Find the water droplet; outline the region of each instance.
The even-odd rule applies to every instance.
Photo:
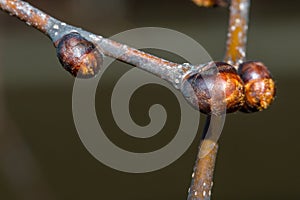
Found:
[[[239,64],[242,64],[243,62],[242,58],[241,60],[240,58],[238,61]]]
[[[244,10],[246,7],[246,3],[240,3],[239,8],[240,10]]]
[[[73,28],[70,32],[78,33],[78,31],[74,29]]]
[[[100,38],[92,34],[90,34],[89,37],[96,41],[100,41]]]
[[[228,64],[233,65],[233,62],[230,57],[230,60],[227,61]]]
[[[189,71],[192,67],[191,64],[187,63],[183,63],[182,66],[182,67],[185,71]]]
[[[187,67],[191,66],[190,65],[189,63],[183,63],[182,66]]]
[[[207,196],[206,195],[206,191],[203,191],[203,197]]]
[[[238,49],[238,50],[242,57],[245,57],[245,51],[241,48]]]
[[[241,21],[238,17],[236,20],[235,18],[235,23],[238,24],[242,23],[241,22]]]
[[[46,14],[42,14],[44,13],[40,14],[40,16],[43,20],[46,19],[47,15],[46,17]]]
[[[53,27],[53,29],[54,29],[58,30],[59,28],[59,27],[56,23]]]

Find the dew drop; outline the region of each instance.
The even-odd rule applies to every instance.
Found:
[[[231,57],[227,62],[228,64],[233,65],[233,60],[232,62]]]
[[[246,4],[244,3],[240,3],[239,8],[240,10],[244,10],[246,8]]]
[[[59,28],[59,27],[56,23],[53,27],[53,29],[54,29],[58,30]]]
[[[42,14],[44,13],[40,14],[40,16],[43,20],[46,19],[47,15],[46,17],[46,14]]]

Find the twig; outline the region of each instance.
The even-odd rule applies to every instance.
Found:
[[[188,102],[200,109],[201,99],[203,99],[202,93],[198,92],[197,88],[188,91],[184,90],[184,83],[189,84],[193,87],[197,87],[186,80],[194,74],[201,74],[205,69],[203,63],[195,66],[187,63],[185,64],[179,64],[171,62],[125,45],[102,37],[76,27],[69,25],[54,18],[32,6],[30,4],[20,0],[0,0],[0,8],[10,14],[19,18],[48,36],[57,48],[58,57],[64,68],[73,75],[83,78],[89,78],[95,76],[98,71],[102,62],[99,61],[101,57],[99,54],[103,54],[140,68],[157,76],[169,82],[177,89],[181,90]],[[233,105],[238,108],[242,102],[234,98],[234,103],[225,102],[229,105]],[[86,48],[81,48],[82,57],[78,57],[74,52],[80,50],[76,46],[83,46],[84,44]],[[235,91],[240,92],[239,87],[235,87],[233,91],[228,87],[225,88],[228,89],[228,94],[233,94]],[[190,96],[192,95],[196,96],[195,100]],[[91,63],[91,65],[87,65],[84,63]],[[225,98],[226,101],[232,98]],[[74,45],[74,41],[79,45]],[[228,72],[224,71],[224,73],[231,74]]]
[[[242,63],[244,61],[246,54],[246,49],[247,35],[249,15],[250,0],[233,0],[231,1],[230,12],[230,16],[228,30],[227,41],[226,46],[227,44],[226,51],[224,61],[235,66],[237,68],[238,64]]]
[[[213,183],[213,176],[218,149],[218,142],[204,137],[207,135],[208,129],[212,116],[208,116],[207,118],[205,127],[203,132],[204,138],[200,144],[199,152],[196,161],[192,177],[192,181],[191,186],[189,190],[188,200],[210,200]],[[248,17],[250,2],[250,0],[232,0],[230,7],[230,16],[228,30],[227,46],[224,61],[234,65],[237,69],[238,64],[244,61],[245,57],[247,36],[248,22]],[[209,153],[204,156],[202,156],[204,152],[206,152],[209,151]]]
[[[164,69],[168,68],[172,68],[180,66],[180,64],[174,63],[141,51],[120,43],[102,37],[73,26],[69,25],[54,18],[29,4],[29,3],[19,0],[0,0],[0,8],[10,14],[15,16],[23,21],[28,25],[33,27],[45,34],[52,40],[56,46],[58,41],[65,35],[72,32],[77,32],[81,34],[81,35],[94,43],[96,43],[98,47],[104,55],[112,57],[124,62],[146,70],[156,74],[165,78],[164,76],[168,76],[170,75],[163,72],[169,71]],[[190,68],[183,68],[183,71],[186,71],[190,69]]]
[[[218,144],[214,141],[210,139],[203,139],[201,143],[199,147],[199,151],[197,157],[194,169],[192,176],[192,182],[188,192],[188,200],[209,200],[211,196],[211,193],[213,185],[213,176],[215,165],[218,148]],[[203,138],[208,134],[209,128],[211,120],[211,116],[208,116],[206,122],[203,132]]]
[[[209,100],[207,103],[206,100],[209,95],[201,95],[210,89],[199,91],[198,83],[204,83],[199,75],[206,70],[212,72],[217,68],[216,63],[211,63],[192,65],[188,63],[182,64],[174,63],[130,47],[126,45],[102,37],[81,29],[59,21],[25,2],[20,0],[0,0],[0,8],[12,15],[14,15],[48,36],[53,42],[57,50],[57,55],[63,67],[74,76],[82,78],[87,78],[94,77],[101,68],[102,60],[102,54],[106,55],[140,68],[157,76],[171,83],[176,89],[180,90],[187,101],[197,109],[207,114],[212,111],[209,109],[200,109],[206,103],[210,107],[214,104]],[[226,96],[224,98],[226,105],[229,105],[228,112],[232,112],[239,109],[243,102],[239,97],[243,96],[241,89],[242,82],[238,76],[232,77],[230,71],[232,67],[226,64],[227,68],[218,74],[221,83],[214,84],[221,87],[214,87],[217,93],[224,93],[222,84],[225,83]],[[226,82],[221,80],[222,74],[228,74],[224,77],[229,79]],[[234,84],[236,87],[227,87],[227,85]],[[233,96],[238,96],[238,98],[230,98]]]
[[[196,66],[186,63],[181,65],[155,56],[117,42],[92,33],[60,21],[54,18],[29,4],[21,0],[0,0],[0,8],[3,10],[25,22],[27,25],[32,26],[46,35],[50,38],[56,47],[61,39],[68,34],[75,32],[79,33],[82,37],[96,45],[99,50],[103,54],[147,71],[169,82],[177,89],[179,89],[186,75],[192,71],[198,71],[201,65]]]
[[[181,80],[174,80],[174,74],[181,76],[191,70],[195,70],[193,65],[183,65],[171,62],[146,53],[123,44],[110,40],[73,26],[69,25],[54,18],[23,1],[19,0],[0,0],[0,8],[12,15],[14,15],[48,36],[56,46],[61,38],[69,33],[76,32],[96,44],[103,54],[143,69],[152,73],[172,83],[177,88]],[[201,148],[200,148],[194,169],[192,184],[190,190],[188,200],[209,200],[211,195],[213,174],[218,147],[216,141],[205,139],[201,143]],[[230,8],[230,21],[227,44],[227,48],[224,60],[231,64],[236,65],[244,59],[245,55],[246,37],[248,18],[249,0],[232,0]],[[203,156],[203,151],[210,152]],[[207,120],[208,124],[211,116]]]

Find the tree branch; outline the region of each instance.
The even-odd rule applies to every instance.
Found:
[[[192,180],[191,185],[188,192],[188,200],[209,200],[211,196],[212,192],[213,182],[213,177],[218,148],[218,145],[216,141],[212,140],[212,138],[209,139],[204,137],[213,129],[209,129],[210,124],[211,120],[211,116],[207,116],[206,122],[205,126],[203,130],[203,138],[206,138],[201,141],[199,146],[199,150],[195,164],[192,176]]]
[[[23,1],[19,0],[0,0],[0,8],[10,14],[15,16],[48,36],[52,41],[56,47],[61,39],[66,35],[73,32],[77,32],[89,41],[92,41],[103,54],[148,71],[164,79],[176,86],[174,78],[174,73],[184,74],[193,69],[193,65],[183,65],[168,61],[127,46],[123,44],[110,40],[73,26],[69,25],[54,18]],[[243,61],[245,57],[248,23],[248,13],[250,2],[249,0],[231,0],[230,15],[227,44],[227,47],[224,60],[227,62],[236,66]],[[217,142],[207,139],[202,140],[195,166],[191,185],[188,198],[190,200],[209,200],[211,195],[213,175],[218,147]],[[210,115],[207,120],[207,125],[210,121]],[[210,152],[204,155],[203,152]],[[218,1],[209,1],[213,3]]]
[[[95,76],[100,69],[103,60],[102,55],[103,54],[140,68],[157,76],[169,82],[177,89],[181,91],[188,102],[197,109],[204,113],[208,114],[212,112],[211,106],[219,104],[217,101],[211,102],[209,93],[212,89],[208,89],[200,75],[206,71],[208,75],[215,70],[218,83],[212,82],[216,86],[212,92],[226,94],[223,99],[218,100],[225,103],[229,112],[234,112],[238,110],[243,103],[243,99],[242,82],[240,78],[232,69],[233,67],[225,63],[214,63],[212,62],[204,64],[192,65],[187,63],[183,64],[174,63],[114,41],[94,34],[77,27],[69,25],[54,18],[23,1],[19,0],[0,0],[0,8],[10,14],[19,18],[48,36],[52,41],[57,49],[57,55],[63,67],[74,76],[82,78],[90,78]],[[199,87],[200,83],[204,88]],[[74,52],[81,52],[79,54]]]
[[[246,49],[247,35],[249,15],[250,0],[233,0],[231,1],[230,12],[230,16],[228,29],[226,53],[225,54],[224,61],[236,67],[244,61],[246,54]]]
[[[0,8],[3,10],[25,22],[26,24],[35,28],[45,34],[51,39],[55,46],[57,46],[59,40],[64,36],[72,32],[77,32],[85,38],[93,42],[100,50],[104,55],[117,59],[121,61],[146,70],[172,83],[174,83],[170,76],[171,76],[169,68],[173,68],[177,67],[181,65],[152,55],[128,46],[109,39],[104,38],[101,36],[91,33],[80,28],[69,25],[54,18],[40,10],[34,7],[28,3],[20,0],[0,0]],[[191,66],[182,66],[183,73],[191,69]]]
[[[210,200],[213,183],[213,177],[218,149],[218,145],[217,141],[214,141],[209,138],[205,138],[209,130],[208,127],[210,123],[212,116],[207,116],[206,123],[205,127],[203,132],[204,138],[200,144],[199,150],[194,168],[192,178],[192,182],[189,191],[188,200]],[[247,36],[248,24],[248,17],[250,2],[250,0],[232,0],[230,7],[230,16],[228,29],[227,42],[227,46],[224,61],[234,65],[237,69],[238,64],[244,61],[245,57]]]

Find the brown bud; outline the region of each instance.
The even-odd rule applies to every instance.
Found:
[[[73,32],[63,36],[60,40],[56,42],[57,50],[57,55],[60,62],[64,68],[74,76],[80,78],[90,78],[96,76],[100,70],[101,66],[103,62],[103,56],[95,46],[93,43],[83,38],[79,33]]]
[[[196,5],[206,7],[217,7],[215,6],[227,7],[229,4],[229,0],[192,0]]]
[[[254,61],[243,62],[239,67],[238,72],[244,82],[245,103],[241,111],[244,112],[252,112],[261,111],[268,108],[269,105],[274,101],[276,90],[275,83],[268,69],[263,63]]]
[[[183,83],[181,91],[190,104],[203,113],[208,114],[214,114],[218,115],[226,112],[229,113],[234,112],[240,109],[244,102],[243,86],[243,82],[233,66],[223,62],[210,62],[205,66],[199,69],[199,72],[194,73],[187,76]]]

